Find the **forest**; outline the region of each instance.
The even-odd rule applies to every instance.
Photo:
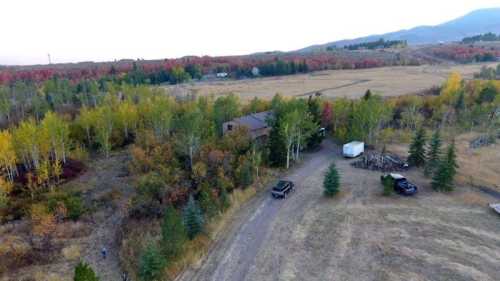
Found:
[[[191,80],[198,80],[222,71],[228,73],[230,78],[239,79],[266,76],[284,75],[330,69],[356,69],[395,65],[419,65],[421,60],[388,54],[375,56],[345,53],[322,52],[324,53],[275,53],[225,57],[196,57],[192,56],[175,59],[170,59],[150,61],[144,60],[123,60],[114,62],[98,63],[56,64],[41,66],[22,66],[0,67],[0,85],[13,87],[17,83],[36,84],[54,79],[67,80],[73,85],[90,80],[97,82],[101,86],[107,82],[124,83],[135,85],[142,84],[158,84],[165,83],[176,84]],[[259,73],[251,73],[254,67],[259,69]]]
[[[245,190],[269,170],[286,169],[300,161],[302,152],[320,145],[322,138],[317,129],[326,128],[331,138],[340,143],[352,140],[363,140],[371,147],[380,148],[391,142],[408,142],[417,129],[424,128],[429,131],[438,129],[453,134],[478,128],[494,135],[500,124],[500,81],[480,80],[465,81],[458,73],[453,73],[439,91],[384,99],[368,90],[361,100],[353,100],[345,98],[330,100],[318,97],[288,99],[277,94],[271,101],[256,98],[245,104],[235,95],[220,96],[174,97],[162,88],[110,81],[84,80],[76,84],[66,79],[50,79],[36,84],[17,81],[13,85],[0,87],[0,105],[3,128],[0,132],[0,220],[4,223],[22,220],[30,221],[29,236],[43,242],[40,247],[19,256],[13,264],[1,264],[13,268],[19,267],[36,252],[50,251],[54,226],[65,221],[78,221],[81,216],[93,210],[86,205],[84,195],[64,190],[64,185],[81,174],[93,159],[110,157],[113,151],[125,151],[130,157],[127,170],[134,178],[135,193],[129,209],[129,223],[156,222],[151,244],[140,243],[129,246],[130,255],[123,262],[131,273],[143,280],[153,280],[166,268],[172,267],[182,257],[186,243],[206,234],[206,224],[221,215],[230,205],[229,195],[236,190]],[[274,116],[268,120],[271,131],[268,138],[262,141],[253,141],[244,128],[224,135],[221,124],[241,115],[271,110]]]
[[[485,42],[500,41],[500,35],[497,35],[493,33],[489,32],[490,33],[480,34],[475,36],[467,37],[463,38],[461,42],[465,44],[468,44],[478,42]]]
[[[370,49],[370,50],[377,49],[393,48],[396,47],[403,48],[407,46],[407,42],[404,40],[384,40],[383,38],[379,38],[381,39],[374,41],[355,44],[344,46],[345,49],[351,50]]]
[[[493,48],[489,48],[478,46],[465,46],[460,44],[452,45],[432,46],[425,51],[437,57],[444,59],[449,60],[460,63],[488,62],[497,61],[498,57],[500,57],[500,50]]]

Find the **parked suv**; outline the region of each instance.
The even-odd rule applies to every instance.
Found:
[[[271,193],[271,195],[275,198],[281,198],[285,199],[288,194],[294,191],[294,183],[290,181],[282,180],[281,180],[272,188]]]
[[[417,191],[418,190],[417,186],[416,186],[410,182],[403,176],[399,174],[389,173],[391,174],[386,174],[381,176],[381,180],[382,184],[386,184],[385,183],[393,185],[394,191],[403,195],[414,195]]]

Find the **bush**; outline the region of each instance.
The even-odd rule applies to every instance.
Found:
[[[254,175],[253,167],[250,161],[249,161],[244,157],[242,157],[240,165],[236,171],[237,175],[237,179],[238,185],[244,188],[249,186],[253,183],[254,179],[253,175]]]
[[[331,197],[337,194],[339,190],[340,178],[339,174],[334,163],[333,162],[330,166],[324,179],[323,185],[324,189],[324,195],[328,197]]]
[[[161,254],[159,250],[153,245],[149,245],[146,249],[144,253],[141,255],[139,265],[139,274],[140,280],[145,281],[154,281],[159,279],[161,275],[162,271],[166,264],[166,260]]]
[[[152,199],[155,200],[161,201],[165,194],[166,189],[166,185],[162,178],[156,173],[150,173],[141,177],[138,182],[137,187],[138,194],[143,195]]]
[[[47,197],[47,204],[48,208],[51,213],[55,213],[63,206],[66,210],[64,218],[68,218],[73,220],[77,220],[84,214],[86,210],[82,198],[77,194],[72,194],[62,192],[58,193],[49,193]]]
[[[205,221],[198,205],[191,195],[186,206],[184,209],[184,225],[185,225],[188,237],[190,240],[194,239],[197,235],[203,231]]]
[[[160,217],[163,213],[163,209],[162,205],[167,193],[167,187],[165,183],[161,177],[156,173],[150,173],[143,176],[139,179],[136,187],[137,191],[137,195],[132,199],[132,206],[130,210],[130,215],[137,218],[148,217]]]
[[[381,193],[385,196],[389,196],[393,194],[394,190],[394,181],[389,177],[385,177],[385,179],[382,175],[381,180],[383,187],[383,193]]]
[[[73,281],[99,281],[99,279],[96,275],[92,268],[87,264],[83,262],[79,262],[75,268]]]
[[[184,243],[186,239],[186,232],[181,217],[175,209],[171,205],[166,209],[161,229],[161,246],[162,252],[167,258],[171,258],[175,257],[180,254]]]
[[[218,208],[219,204],[218,199],[214,194],[212,190],[205,184],[203,184],[203,186],[200,191],[198,200],[201,208],[203,212],[206,216],[209,219],[215,216],[218,212]]]

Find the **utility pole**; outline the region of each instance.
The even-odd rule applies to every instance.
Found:
[[[48,54],[48,58],[49,66],[51,63],[51,57],[49,52]]]

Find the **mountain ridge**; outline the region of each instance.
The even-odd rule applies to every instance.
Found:
[[[297,52],[306,52],[323,50],[330,46],[334,46],[341,47],[352,44],[356,44],[373,41],[383,38],[385,40],[406,40],[411,45],[434,44],[442,42],[448,42],[459,41],[465,37],[472,36],[489,32],[500,33],[500,7],[495,7],[471,11],[465,15],[434,26],[430,25],[422,25],[409,29],[405,29],[381,34],[377,34],[351,39],[346,39],[320,44],[310,46],[297,50]]]

